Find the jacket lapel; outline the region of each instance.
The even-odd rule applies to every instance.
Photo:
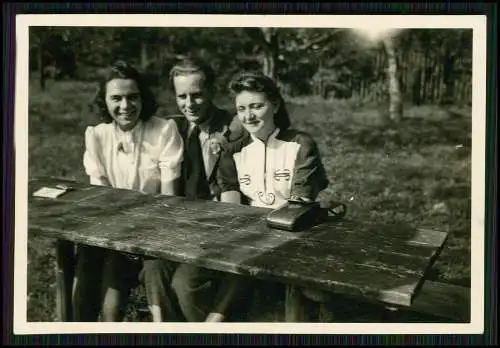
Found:
[[[240,129],[232,129],[233,121],[233,116],[228,112],[215,106],[212,106],[213,117],[209,127],[210,133],[222,132],[226,126],[228,130],[224,133],[224,137],[228,142],[237,139],[243,134]],[[189,123],[186,118],[180,115],[177,117],[173,117],[177,124],[178,130],[184,142],[186,143],[189,127]],[[212,182],[215,178],[221,154],[220,152],[215,155],[214,164],[210,173],[207,173],[208,182]],[[183,166],[183,179],[185,174],[184,165]],[[185,156],[189,156],[189,154],[185,152]]]
[[[212,122],[209,127],[210,134],[218,133],[224,131],[224,125],[227,124],[227,115],[225,111],[217,108],[214,105],[213,110],[214,114],[212,118]],[[215,154],[213,159],[215,164],[212,167],[211,172],[207,174],[208,181],[211,182],[213,179],[220,157],[220,152]],[[224,134],[224,136],[227,140],[227,134]]]

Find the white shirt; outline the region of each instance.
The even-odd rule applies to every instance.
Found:
[[[85,135],[85,152],[83,158],[83,163],[87,174],[90,178],[91,184],[100,185],[109,185],[116,188],[129,189],[149,193],[161,193],[162,182],[169,182],[180,176],[183,157],[183,142],[174,120],[168,120],[153,116],[146,122],[139,120],[138,124],[130,131],[126,132],[121,131],[115,122],[87,127]]]

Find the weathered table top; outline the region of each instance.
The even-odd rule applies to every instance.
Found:
[[[320,289],[336,291],[396,305],[409,306],[425,278],[426,273],[440,252],[447,237],[446,233],[427,230],[418,230],[403,226],[391,226],[345,220],[325,223],[303,232],[288,232],[268,228],[264,222],[268,209],[209,201],[188,201],[180,197],[161,196],[97,186],[54,178],[40,178],[29,181],[28,224],[30,233],[38,233],[51,237],[128,252],[159,257],[209,268]],[[53,187],[57,184],[70,184],[74,189],[55,199],[32,197],[33,192],[43,187]]]

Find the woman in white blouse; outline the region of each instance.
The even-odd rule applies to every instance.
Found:
[[[147,193],[161,193],[167,195],[177,195],[176,180],[181,175],[181,163],[183,159],[183,142],[174,121],[153,116],[158,107],[154,96],[141,75],[135,68],[124,62],[120,61],[111,67],[109,75],[100,83],[95,103],[103,120],[99,125],[88,127],[85,133],[85,148],[83,163],[92,185],[108,185],[116,188],[135,190]],[[75,282],[73,289],[73,304],[75,321],[96,321],[100,311],[103,321],[120,321],[123,317],[123,311],[131,289],[141,280],[145,285],[149,308],[154,321],[177,320],[172,293],[168,287],[171,274],[165,274],[165,266],[159,267],[157,259],[135,258],[115,251],[81,245],[78,248]]]

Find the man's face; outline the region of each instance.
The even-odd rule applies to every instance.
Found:
[[[204,75],[197,73],[192,74],[178,75],[174,77],[173,81],[177,105],[179,109],[188,120],[190,122],[197,124],[199,124],[206,120],[208,116],[207,110],[210,103],[210,95],[204,86]]]

